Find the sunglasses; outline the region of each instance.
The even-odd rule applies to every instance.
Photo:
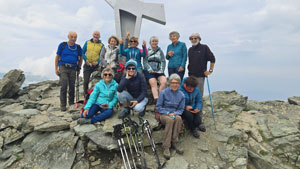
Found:
[[[127,70],[136,70],[136,68],[134,67],[128,67]]]
[[[104,74],[104,76],[108,76],[111,77],[113,75],[111,74]]]
[[[133,40],[131,41],[129,42],[131,43],[137,43],[137,41]]]

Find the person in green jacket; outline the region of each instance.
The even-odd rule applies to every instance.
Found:
[[[112,116],[113,112],[113,108],[117,103],[118,102],[117,95],[117,91],[118,83],[114,80],[113,79],[114,75],[114,71],[110,68],[105,68],[102,72],[101,76],[102,76],[103,80],[102,78],[95,86],[93,91],[90,96],[88,101],[84,108],[84,112],[79,115],[81,116],[77,116],[78,120],[78,124],[92,124],[97,122],[102,121]],[[102,112],[98,115],[97,113],[98,111]],[[73,116],[73,121],[77,118]]]

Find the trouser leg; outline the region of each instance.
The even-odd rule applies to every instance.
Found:
[[[113,110],[114,109],[104,109],[100,108],[101,113],[96,115],[92,117],[91,123],[93,124],[97,122],[103,121],[108,118],[112,116]]]
[[[184,119],[185,119],[187,123],[189,128],[192,130],[194,130],[196,126],[194,124],[194,117],[193,113],[189,112],[191,111],[184,110],[183,114],[182,115]]]
[[[178,138],[182,125],[182,120],[181,116],[177,115],[176,114],[174,121],[173,129],[172,138],[172,143],[176,143],[178,142]]]
[[[165,148],[169,148],[171,147],[171,143],[173,128],[174,120],[170,117],[166,115],[160,115],[160,120],[163,125],[165,125],[164,136],[163,147]]]
[[[69,72],[69,105],[75,104],[74,103],[75,90],[76,74],[76,70],[74,69],[70,69],[68,70]]]
[[[60,92],[60,102],[61,106],[66,106],[67,100],[67,95],[68,83],[69,81],[67,69],[63,66],[59,66],[60,74],[59,79],[60,77],[60,83],[61,87]]]
[[[85,64],[84,63],[83,70],[83,77],[84,81],[83,85],[84,91],[84,95],[86,95],[89,88],[89,84],[90,78],[91,72],[92,74],[90,67]]]

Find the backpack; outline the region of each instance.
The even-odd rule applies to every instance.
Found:
[[[83,107],[81,108],[80,113],[83,113],[84,112],[84,108],[87,103],[90,96],[94,89],[94,86],[92,86],[88,91],[86,95],[85,96],[83,103]]]
[[[81,60],[80,59],[81,54],[80,51],[81,46],[77,44],[76,43],[77,47],[77,52],[78,54],[77,61]],[[63,42],[62,45],[62,47],[59,53],[61,57],[62,52],[65,48],[67,44],[67,42]]]

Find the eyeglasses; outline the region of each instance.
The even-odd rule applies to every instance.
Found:
[[[131,43],[137,43],[137,41],[133,40],[131,41],[129,42]]]
[[[111,74],[104,74],[104,76],[108,76],[111,77],[113,75]]]
[[[197,40],[199,38],[190,38],[190,40]]]
[[[179,85],[181,83],[177,82],[170,82],[170,84],[175,85]]]
[[[128,67],[127,70],[136,70],[136,68],[134,67]]]

